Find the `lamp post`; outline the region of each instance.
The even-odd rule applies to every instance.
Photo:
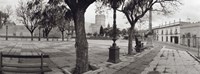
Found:
[[[109,49],[109,57],[108,62],[117,63],[118,63],[122,60],[119,59],[119,49],[121,49],[117,46],[116,42],[117,38],[117,31],[116,18],[116,11],[118,7],[115,5],[118,3],[112,3],[115,4],[112,8],[113,8],[113,37],[112,41],[113,39],[113,44],[112,45]]]

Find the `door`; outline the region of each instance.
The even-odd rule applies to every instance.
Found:
[[[179,40],[177,36],[173,38],[175,39],[174,40],[175,44],[178,44]]]
[[[173,40],[173,37],[171,36],[170,41],[172,44]]]

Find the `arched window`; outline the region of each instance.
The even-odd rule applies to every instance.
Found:
[[[191,34],[189,33],[187,33],[186,37],[190,38],[191,36]]]

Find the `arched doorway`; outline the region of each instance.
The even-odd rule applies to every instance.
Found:
[[[182,45],[185,45],[185,35],[182,35]]]
[[[194,35],[192,36],[193,42],[193,47],[196,47],[197,43],[196,39],[197,41],[196,35]]]

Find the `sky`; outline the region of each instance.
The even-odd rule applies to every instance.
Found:
[[[180,1],[184,4],[180,6],[179,9],[178,9],[174,12],[175,13],[167,16],[159,15],[155,12],[153,12],[153,26],[160,26],[158,25],[162,24],[166,22],[168,23],[170,22],[179,21],[180,18],[182,20],[180,21],[191,22],[199,22],[200,20],[200,12],[199,14],[200,8],[200,0],[182,0]],[[0,10],[3,10],[7,5],[11,5],[12,7],[13,13],[10,19],[15,22],[20,25],[21,24],[17,21],[17,17],[15,13],[16,8],[18,4],[18,1],[20,0],[0,0]],[[86,11],[85,16],[85,21],[90,23],[94,23],[95,21],[95,14],[96,16],[95,10],[96,6],[95,8],[95,3],[94,3],[90,5]],[[126,18],[123,13],[119,12],[117,12],[117,27],[123,29],[121,28],[126,28],[130,27],[129,23],[128,23]],[[112,21],[113,21],[112,16],[112,14],[113,16],[112,11],[107,12],[110,14],[106,15],[106,25],[109,24],[112,26]],[[143,26],[137,26],[136,24],[136,27],[143,28],[148,28],[148,22]]]

